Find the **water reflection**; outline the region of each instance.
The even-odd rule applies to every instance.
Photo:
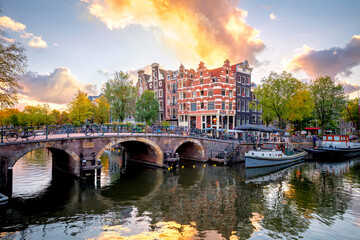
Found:
[[[295,238],[318,239],[339,237],[350,239],[360,234],[360,168],[359,159],[328,163],[307,162],[278,170],[251,172],[245,170],[243,164],[234,165],[230,167],[219,167],[185,162],[180,165],[184,167],[171,171],[125,162],[114,152],[106,152],[102,157],[103,167],[100,186],[95,184],[84,184],[74,179],[55,172],[51,173],[51,158],[45,150],[39,150],[21,160],[18,170],[14,169],[14,198],[5,206],[0,207],[0,237],[12,239],[20,239],[24,236],[28,239],[52,239],[62,237],[80,239],[90,238],[95,239],[206,239]],[[28,174],[27,168],[31,168],[40,178],[31,178]]]

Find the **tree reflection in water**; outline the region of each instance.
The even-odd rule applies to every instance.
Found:
[[[359,189],[360,170],[358,161],[325,164],[313,162],[304,163],[253,179],[248,179],[243,164],[221,167],[185,162],[180,165],[185,167],[169,171],[126,162],[126,165],[115,153],[107,152],[102,158],[104,168],[102,172],[101,186],[84,184],[66,176],[53,174],[49,185],[36,197],[31,199],[15,198],[6,206],[0,207],[0,217],[1,236],[18,239],[25,235],[28,239],[46,238],[50,239],[55,236],[76,236],[80,238],[110,239],[114,238],[133,239],[240,239],[257,238],[263,235],[273,238],[298,238],[306,236],[316,226],[318,232],[325,235],[331,234],[329,226],[349,221],[347,211],[351,208],[352,216],[357,217],[360,210],[351,207],[351,202],[360,202]],[[360,226],[353,225],[351,234],[360,234]],[[314,225],[314,220],[324,225]],[[350,233],[340,232],[344,236]]]

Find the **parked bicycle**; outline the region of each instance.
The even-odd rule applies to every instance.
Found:
[[[91,126],[84,126],[82,132],[83,130],[83,133],[87,136],[94,135],[96,133],[101,136],[103,136],[105,132],[105,127],[103,126],[99,127]]]
[[[24,131],[20,133],[15,129],[11,129],[5,133],[5,137],[7,141],[11,142],[16,141],[19,137],[22,138],[26,138],[27,140],[31,140],[35,138],[36,135],[33,129],[29,130],[30,129],[24,129]]]

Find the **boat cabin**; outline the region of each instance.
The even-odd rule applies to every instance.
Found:
[[[322,138],[322,146],[325,147],[348,147],[350,143],[350,139],[348,135],[324,135]]]
[[[294,152],[289,148],[288,143],[286,143],[280,142],[282,143],[276,142],[267,142],[262,145],[261,149],[276,151],[280,151],[284,153],[286,155],[292,154]]]

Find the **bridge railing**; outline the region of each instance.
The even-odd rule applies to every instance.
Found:
[[[187,127],[163,126],[159,125],[153,125],[151,126],[143,124],[104,124],[100,125],[96,124],[87,124],[82,126],[74,125],[52,125],[40,126],[18,127],[10,127],[6,126],[0,128],[0,135],[1,143],[4,143],[18,141],[30,141],[35,139],[64,138],[76,136],[117,135],[130,134],[128,135],[142,134],[146,135],[150,134],[161,135],[178,135],[212,139],[216,139],[236,142],[251,143],[255,143],[255,139],[246,137],[245,139],[237,138],[231,133],[222,132],[222,133],[214,131],[211,133],[198,129],[190,129]]]

